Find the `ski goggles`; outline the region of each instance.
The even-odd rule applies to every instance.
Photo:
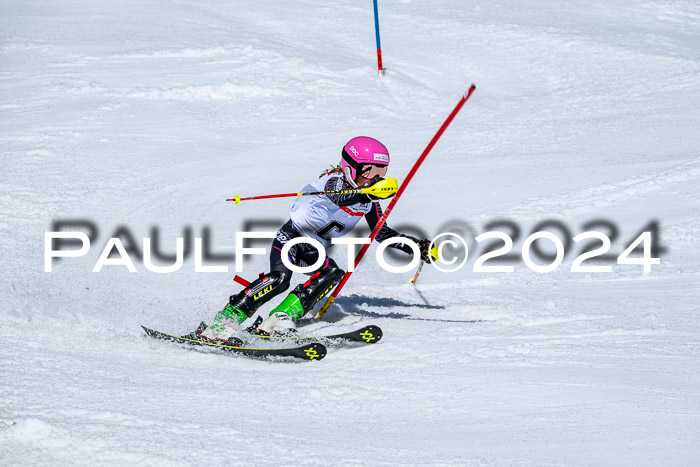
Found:
[[[370,180],[376,177],[384,178],[387,171],[388,166],[384,165],[381,166],[372,164],[364,164],[359,172],[361,176],[369,180]]]

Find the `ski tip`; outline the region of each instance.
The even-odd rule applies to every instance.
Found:
[[[141,325],[142,330],[143,329],[147,336],[158,339],[167,339],[171,337],[173,336],[167,336],[166,338],[166,335],[160,332],[150,328]]]

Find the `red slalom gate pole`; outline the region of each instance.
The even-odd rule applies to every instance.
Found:
[[[475,85],[473,83],[446,119],[433,137],[404,180],[397,192],[370,235],[370,243],[364,245],[356,257],[354,263],[356,269],[370,245],[374,240],[386,221],[392,210],[405,190],[415,174],[439,139],[466,102],[471,96],[475,89]],[[349,278],[353,273],[348,270],[341,281],[319,311],[316,316],[318,318],[322,317],[335,300]]]

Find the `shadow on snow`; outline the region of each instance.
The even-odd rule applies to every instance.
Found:
[[[432,310],[445,308],[444,306],[438,305],[408,303],[393,298],[367,297],[354,294],[346,297],[339,297],[333,304],[336,308],[331,308],[324,318],[324,320],[329,322],[338,321],[345,315],[351,315],[363,317],[413,320],[458,323],[474,323],[485,322],[485,320],[457,320],[430,318],[424,318],[413,316],[409,314],[396,312],[382,313],[367,310],[362,308],[363,305],[379,308],[398,307],[428,309]],[[314,321],[314,317],[299,321],[298,325],[309,324]]]

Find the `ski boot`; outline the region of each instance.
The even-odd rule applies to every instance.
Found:
[[[302,318],[309,311],[339,283],[345,272],[337,267],[315,272],[308,281],[299,285],[270,313],[269,317],[257,326],[258,333],[266,335],[292,333],[296,331],[295,322]]]
[[[233,336],[239,333],[239,325],[254,314],[260,306],[289,287],[289,279],[284,272],[275,271],[268,274],[261,275],[258,279],[251,283],[243,290],[237,294],[230,297],[229,302],[214,318],[212,325],[201,331],[200,336],[214,342],[227,341]]]
[[[221,338],[215,341],[207,337],[202,336],[203,331],[209,327],[205,322],[201,322],[197,329],[193,332],[189,334],[180,337],[192,340],[200,341],[210,343],[222,344],[240,347],[244,345],[244,341],[232,335],[225,339]]]

